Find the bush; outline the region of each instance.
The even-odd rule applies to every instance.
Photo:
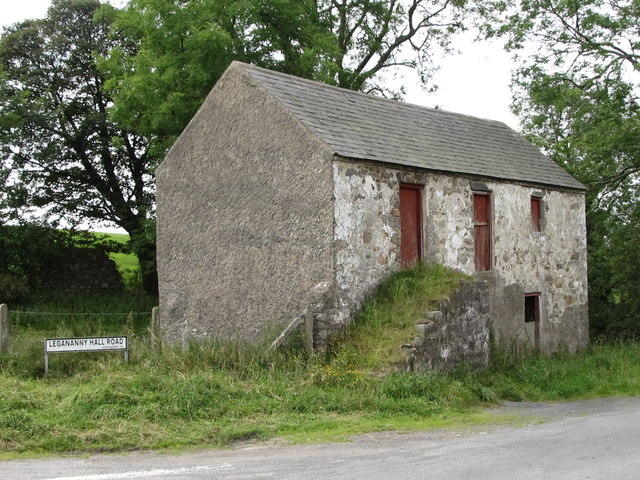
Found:
[[[29,289],[25,280],[18,276],[4,273],[0,273],[0,303],[12,303],[19,302],[24,299],[29,292]]]
[[[33,224],[25,224],[13,226],[0,225],[0,271],[9,274],[15,278],[21,278],[28,282],[30,287],[38,287],[42,279],[43,273],[47,265],[51,260],[62,256],[60,249],[66,245],[65,232],[44,226]]]
[[[35,224],[5,225],[0,224],[0,271],[22,280],[31,289],[35,291],[42,287],[45,282],[45,277],[53,265],[57,264],[68,256],[69,248],[88,248],[97,249],[107,253],[124,256],[128,251],[128,245],[113,240],[108,236],[95,234],[91,232],[81,232],[55,229],[48,226]],[[132,268],[137,269],[137,261],[134,256]]]

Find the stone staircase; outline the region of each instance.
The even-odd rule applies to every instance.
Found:
[[[440,301],[437,310],[427,311],[416,325],[417,334],[412,343],[404,344],[400,346],[405,358],[404,368],[408,371],[419,371],[439,370],[450,371],[462,364],[475,368],[482,368],[488,366],[490,353],[490,330],[488,284],[481,280],[464,281],[448,298]]]

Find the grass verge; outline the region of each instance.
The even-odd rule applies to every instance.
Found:
[[[145,312],[155,300],[131,296],[97,299],[38,299],[39,304],[21,307],[41,310],[42,315],[11,314],[12,352],[0,356],[0,458],[69,453],[226,446],[239,441],[277,439],[296,442],[341,441],[354,434],[375,431],[457,427],[497,421],[479,408],[504,400],[527,401],[572,399],[640,394],[640,346],[634,343],[595,344],[579,355],[558,354],[546,357],[532,353],[516,359],[495,349],[492,366],[480,372],[462,369],[447,375],[436,372],[417,374],[385,372],[367,368],[377,363],[368,351],[383,340],[388,329],[402,330],[403,305],[418,312],[433,299],[446,294],[446,288],[413,303],[411,291],[426,291],[422,276],[449,276],[447,272],[404,273],[384,286],[358,324],[346,334],[340,348],[330,357],[319,355],[307,356],[292,343],[281,352],[269,352],[261,345],[211,341],[191,344],[185,349],[164,347],[160,352],[150,349],[145,331],[148,317],[95,315],[108,312]],[[50,375],[43,376],[42,339],[53,334],[60,336],[116,334],[128,333],[131,339],[130,364],[123,364],[121,353],[63,354],[50,357]],[[394,359],[389,349],[379,348],[378,361],[389,365]],[[78,314],[67,318],[44,314],[55,309]],[[450,282],[432,280],[428,289]],[[388,342],[397,349],[396,338]],[[366,336],[378,336],[378,343]]]
[[[165,349],[163,353],[150,352],[139,340],[132,351],[131,364],[125,366],[117,355],[109,354],[89,360],[76,360],[72,365],[62,369],[57,357],[48,378],[22,378],[7,371],[5,361],[0,376],[0,459],[56,453],[76,453],[149,449],[226,446],[239,441],[277,438],[296,442],[341,441],[354,434],[374,431],[456,427],[495,422],[492,417],[476,409],[503,399],[537,401],[640,394],[640,348],[634,344],[594,345],[578,356],[527,357],[514,361],[505,361],[482,372],[457,372],[451,375],[432,373],[418,375],[401,373],[375,377],[319,358],[306,358],[282,354],[268,355],[236,345],[195,345],[185,352]]]

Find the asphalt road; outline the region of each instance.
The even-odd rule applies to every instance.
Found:
[[[293,446],[266,444],[245,445],[228,450],[211,450],[175,455],[149,453],[121,455],[99,455],[83,458],[56,458],[0,461],[0,480],[94,480],[147,479],[169,480],[188,479],[338,479],[414,479],[471,480],[478,479],[505,480],[550,479],[557,480],[640,479],[640,397],[551,404],[513,403],[497,409],[496,414],[522,414],[527,421],[521,426],[482,427],[469,430],[410,433],[380,433],[358,436],[348,443]]]

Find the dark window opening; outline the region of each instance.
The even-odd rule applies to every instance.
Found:
[[[525,296],[525,322],[534,322],[538,321],[539,315],[538,296],[534,294],[535,295],[529,295]]]
[[[535,232],[542,232],[542,202],[540,197],[532,196],[531,199],[531,220],[532,230]]]
[[[525,324],[534,324],[533,331],[533,342],[536,349],[540,349],[540,293],[530,293],[525,295],[525,314],[524,316]]]

